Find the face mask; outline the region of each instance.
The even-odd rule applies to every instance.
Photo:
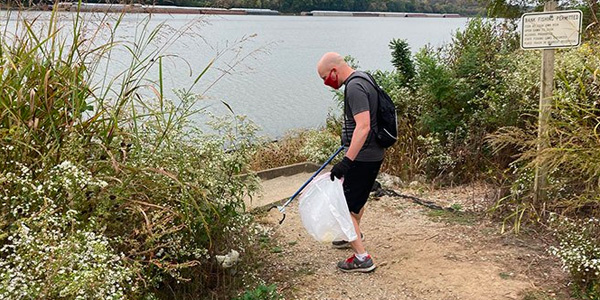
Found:
[[[327,78],[325,79],[324,84],[331,87],[336,90],[339,89],[340,85],[338,81],[338,76],[336,71],[335,79],[334,80],[333,73],[334,70],[331,70]]]

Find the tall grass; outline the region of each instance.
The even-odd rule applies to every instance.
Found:
[[[173,57],[167,54],[167,48],[184,35],[192,34],[195,23],[174,31],[164,23],[151,28],[150,15],[136,25],[135,37],[132,41],[119,40],[118,33],[125,15],[104,15],[92,20],[89,14],[61,14],[53,10],[48,19],[14,12],[14,31],[5,23],[0,39],[0,195],[2,202],[0,209],[0,294],[23,294],[33,298],[74,298],[83,293],[88,297],[107,298],[180,298],[201,296],[205,298],[225,299],[234,294],[242,279],[214,258],[235,248],[247,261],[256,232],[245,210],[243,199],[254,191],[257,185],[253,176],[236,176],[247,171],[256,127],[243,117],[215,118],[211,124],[213,134],[201,132],[190,119],[194,115],[203,112],[195,87],[226,50],[219,53],[193,77],[193,85],[177,92],[178,99],[166,98],[162,64]],[[114,77],[97,78],[109,74],[110,63],[117,55],[128,63],[125,69]],[[156,81],[148,80],[153,71],[159,72]],[[73,260],[78,255],[92,260]],[[239,42],[228,50],[238,49]],[[240,264],[232,269],[244,269]]]

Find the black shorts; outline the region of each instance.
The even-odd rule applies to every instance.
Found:
[[[367,202],[368,198],[381,166],[382,161],[376,162],[363,162],[355,161],[350,169],[344,177],[343,184],[344,192],[349,209],[349,210],[357,215]]]

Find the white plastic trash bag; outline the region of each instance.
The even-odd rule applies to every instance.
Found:
[[[341,181],[336,178],[335,181],[331,181],[329,173],[317,177],[313,181],[306,189],[299,199],[299,211],[304,226],[310,235],[320,242],[331,242],[335,240],[340,240],[355,241],[357,237],[345,198]]]

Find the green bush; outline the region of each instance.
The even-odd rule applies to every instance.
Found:
[[[277,292],[275,285],[266,286],[264,285],[260,285],[255,289],[251,291],[247,291],[239,297],[235,298],[235,300],[275,300],[284,299]]]
[[[420,100],[418,111],[421,113],[416,117],[423,133],[436,133],[444,136],[449,132],[453,132],[461,123],[461,118],[460,114],[464,107],[464,103],[455,101],[453,97],[455,94],[454,89],[457,79],[453,78],[450,69],[442,63],[439,53],[427,47],[420,50],[417,54],[415,59],[417,70],[417,75],[415,83],[417,86],[416,98]]]
[[[395,68],[398,74],[401,75],[400,86],[408,86],[415,76],[415,70],[414,65],[412,60],[410,48],[406,40],[394,39],[390,42],[389,47],[392,51],[391,55],[392,57],[392,64]]]
[[[399,67],[398,71],[388,72],[377,71],[373,73],[380,84],[390,95],[395,102],[400,120],[399,133],[403,145],[396,145],[388,151],[388,161],[384,165],[384,170],[409,180],[416,175],[424,175],[428,178],[442,182],[466,182],[474,179],[490,169],[498,169],[505,158],[494,157],[484,142],[485,136],[502,126],[517,125],[523,111],[523,98],[517,95],[513,86],[517,80],[516,75],[512,73],[519,61],[515,56],[517,38],[506,24],[498,24],[493,20],[476,19],[470,21],[464,30],[456,32],[451,43],[438,49],[427,46],[419,50],[414,57],[414,78],[406,82],[404,75],[413,63],[408,54],[406,45],[398,40],[391,41],[393,63]]]

